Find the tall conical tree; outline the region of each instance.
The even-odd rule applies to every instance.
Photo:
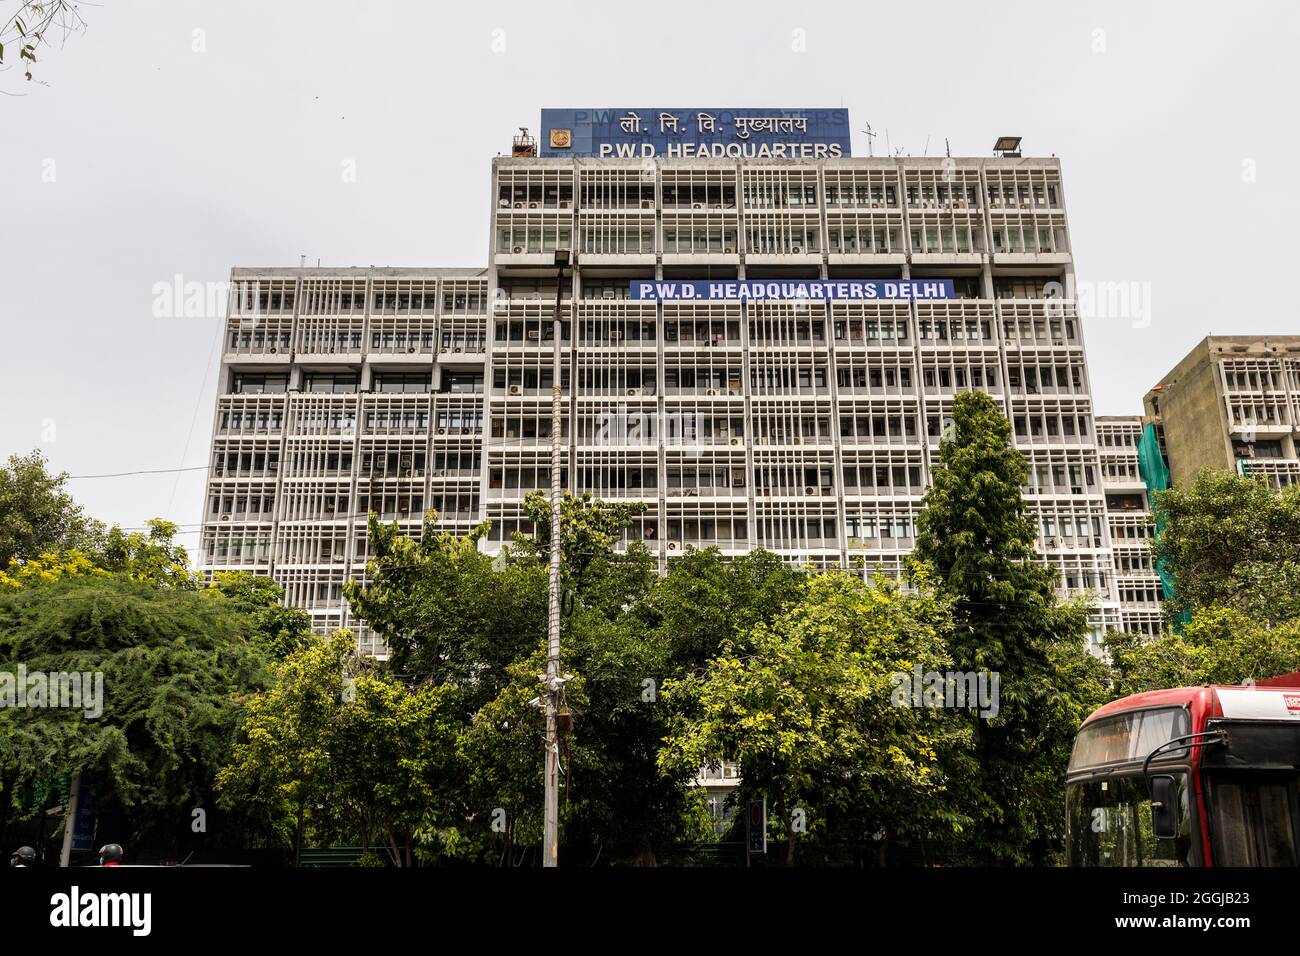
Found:
[[[1057,601],[1057,571],[1035,561],[1036,526],[1021,492],[1029,473],[1026,458],[1012,446],[1010,423],[989,395],[971,392],[956,395],[951,422],[942,439],[933,484],[923,501],[912,565],[927,565],[956,601],[958,623],[950,647],[956,671],[997,672],[1000,702],[997,717],[985,720],[972,711],[979,776],[969,784],[970,814],[983,823],[970,835],[962,854],[973,863],[1042,863],[1059,840],[1064,767],[1073,732],[1101,694],[1101,664],[1086,654],[1089,605],[1082,601]]]

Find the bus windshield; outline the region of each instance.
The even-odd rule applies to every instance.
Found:
[[[1168,840],[1157,839],[1153,833],[1150,796],[1145,778],[1138,776],[1123,776],[1072,783],[1067,788],[1068,865],[1098,867],[1193,866],[1187,799],[1186,774],[1174,774],[1181,808],[1179,832],[1177,838]]]
[[[1091,722],[1082,728],[1076,738],[1069,764],[1070,771],[1119,763],[1141,761],[1157,747],[1170,740],[1191,733],[1190,718],[1187,709],[1180,707],[1164,708],[1131,711]],[[1160,756],[1178,756],[1187,753],[1185,749],[1165,753]]]

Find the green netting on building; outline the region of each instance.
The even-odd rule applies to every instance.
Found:
[[[1154,423],[1148,423],[1144,425],[1138,446],[1139,472],[1148,492],[1148,497],[1154,508],[1154,496],[1156,492],[1168,489],[1171,485],[1171,476],[1166,462],[1161,451]],[[1161,580],[1163,596],[1167,600],[1174,595],[1174,582],[1163,561],[1157,563],[1156,570]],[[1155,528],[1157,536],[1163,531],[1163,523],[1157,515]]]
[[[1138,447],[1139,467],[1141,476],[1149,492],[1166,490],[1170,485],[1170,473],[1159,447],[1159,442],[1154,423],[1148,423],[1144,425]]]

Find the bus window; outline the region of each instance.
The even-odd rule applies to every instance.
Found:
[[[1216,775],[1210,780],[1212,844],[1215,864],[1221,866],[1297,866],[1296,819],[1296,778],[1271,776],[1262,780],[1257,777]]]
[[[1069,764],[1069,770],[1141,760],[1158,746],[1170,740],[1190,733],[1190,718],[1186,709],[1180,707],[1134,711],[1090,722],[1082,728],[1076,738]],[[1170,751],[1161,755],[1168,757],[1186,755],[1186,749]]]
[[[1158,840],[1153,833],[1149,790],[1143,777],[1118,777],[1070,784],[1067,789],[1068,858],[1070,866],[1121,867],[1157,866],[1192,866],[1188,799],[1185,774],[1175,774],[1180,807],[1178,836],[1171,840]]]

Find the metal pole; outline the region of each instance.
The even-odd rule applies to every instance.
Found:
[[[557,271],[557,287],[553,323],[553,368],[551,446],[551,500],[548,649],[546,671],[546,751],[545,755],[543,867],[558,866],[558,796],[559,748],[557,718],[560,683],[560,581],[561,559],[561,461],[562,402],[561,385],[562,366],[561,345],[561,299],[564,271],[562,264]]]
[[[72,775],[69,791],[68,804],[66,808],[65,829],[61,851],[59,865],[64,868],[69,867],[74,835],[80,803],[81,776],[80,772],[76,772]]]

